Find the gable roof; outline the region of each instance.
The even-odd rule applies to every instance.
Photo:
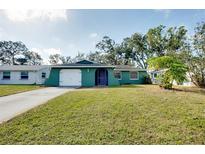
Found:
[[[83,60],[76,62],[76,64],[96,64],[98,63],[88,60]]]
[[[0,65],[0,71],[37,71],[42,69],[47,68],[50,66],[48,65]]]

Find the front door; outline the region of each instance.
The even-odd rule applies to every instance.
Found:
[[[100,85],[104,86],[108,85],[108,73],[106,69],[97,69],[96,72],[96,85]]]

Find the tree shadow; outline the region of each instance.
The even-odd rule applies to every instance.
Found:
[[[127,84],[125,85],[113,86],[109,86],[109,88],[144,88],[144,85],[138,85],[134,84],[136,85],[131,84]]]
[[[201,94],[205,94],[205,89],[196,87],[181,87],[177,88],[179,87],[175,88],[175,87],[171,90],[181,92],[188,92]]]

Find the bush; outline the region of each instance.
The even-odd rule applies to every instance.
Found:
[[[165,89],[172,89],[173,83],[172,84],[172,79],[168,72],[167,72],[163,73],[163,74],[159,76],[160,83],[159,86]]]
[[[151,79],[149,75],[145,75],[144,78],[144,83],[147,84],[152,84],[152,83]]]

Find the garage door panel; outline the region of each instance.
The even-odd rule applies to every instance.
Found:
[[[59,85],[62,86],[81,86],[81,70],[79,69],[62,69],[60,72],[60,81]]]

